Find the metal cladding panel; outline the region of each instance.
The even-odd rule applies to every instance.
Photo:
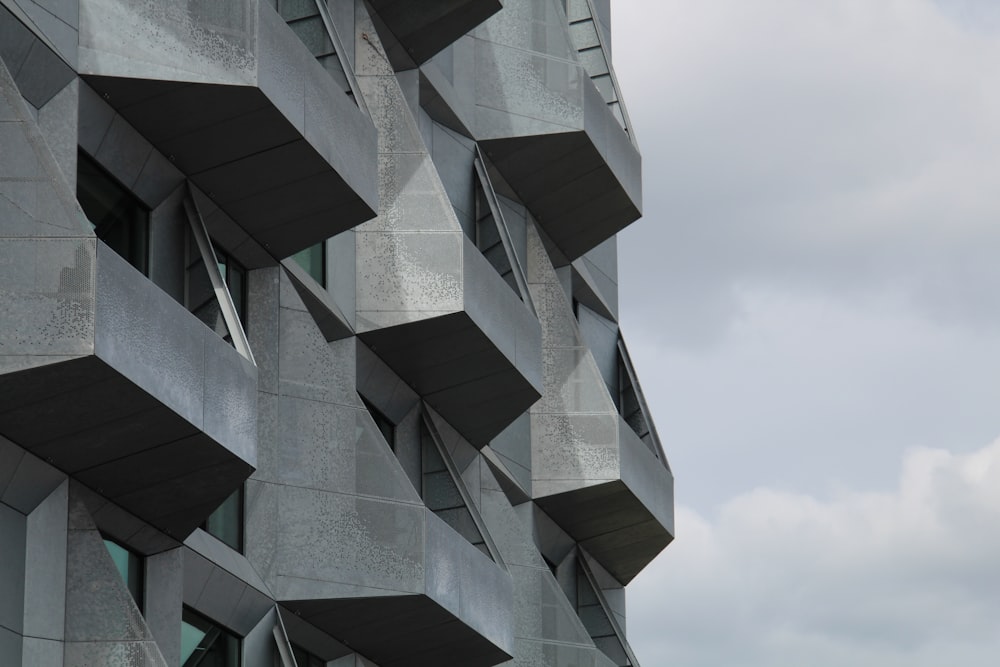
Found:
[[[11,9],[0,5],[0,57],[14,76],[21,93],[36,108],[41,108],[59,91],[74,78],[75,74],[71,66],[76,64],[76,34],[74,29],[37,6],[32,7],[34,16],[27,15],[20,6],[14,5]],[[43,18],[42,23],[33,19]]]
[[[387,54],[397,69],[405,69],[424,62],[503,8],[502,0],[432,0],[416,3],[405,0],[373,0],[370,4],[376,13],[380,23],[391,33],[391,37],[383,34],[383,42],[391,44]]]
[[[83,0],[81,7],[81,74],[122,116],[164,154],[257,242],[279,260],[371,218],[377,209],[376,172],[376,133],[371,121],[335,83],[269,4],[251,0],[208,6],[175,2],[171,8],[132,0]]]

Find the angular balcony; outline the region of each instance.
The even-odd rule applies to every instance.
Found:
[[[390,64],[380,57],[371,57],[360,61],[358,83],[379,130],[380,216],[356,229],[357,267],[357,335],[391,368],[474,445],[480,448],[541,396],[541,330],[535,316],[464,233]]]
[[[239,226],[277,258],[281,259],[371,218],[377,209],[376,134],[370,119],[341,88],[270,5],[259,0],[201,4],[171,0],[153,4],[134,0],[81,0],[79,73],[106,101],[220,206]]]
[[[601,467],[587,465],[587,460],[593,456],[594,448],[591,442],[573,441],[573,437],[588,432],[593,433],[597,422],[602,426],[610,423],[610,419],[582,419],[568,414],[562,422],[568,426],[566,441],[560,444],[559,452],[567,457],[561,469],[550,465],[533,479],[534,501],[619,581],[626,585],[672,541],[674,532],[673,511],[673,477],[669,469],[657,458],[619,416],[617,430],[600,454],[607,459]],[[553,441],[542,434],[536,437],[533,431],[533,443],[543,452],[552,450]],[[542,431],[551,423],[540,417],[536,423]]]
[[[642,412],[645,442],[625,418],[613,399],[592,352],[585,343],[570,304],[537,231],[529,227],[528,278],[543,330],[544,397],[531,408],[532,492],[534,502],[620,582],[625,585],[673,539],[673,478],[645,412]],[[625,413],[634,424],[640,423],[631,406],[643,404],[636,383],[630,382],[629,400],[619,402],[630,407]]]
[[[559,1],[508,0],[503,9],[472,32],[475,49],[473,84],[475,88],[474,136],[494,166],[534,216],[566,261],[573,261],[641,216],[641,158],[630,138],[586,71],[569,36],[566,16]],[[470,67],[455,61],[452,66],[454,86],[469,85],[456,79]],[[447,76],[427,76],[427,80],[445,89],[449,85]],[[445,91],[437,91],[444,100],[455,96]]]
[[[439,265],[440,278],[453,280],[455,304],[443,310],[433,303],[434,293],[419,294],[408,289],[383,294],[396,302],[397,311],[367,311],[363,322],[359,316],[359,337],[477,448],[485,445],[541,396],[541,365],[540,326],[531,313],[466,236],[456,234],[452,252],[427,258],[429,266]],[[418,275],[407,276],[408,265],[384,266],[399,281],[417,280]],[[373,328],[373,322],[386,317],[399,317],[399,323]],[[411,234],[417,248],[424,239]],[[372,234],[358,234],[363,238]]]
[[[510,660],[513,654],[513,587],[510,576],[424,507],[414,513],[415,524],[408,525],[406,533],[414,539],[405,548],[417,567],[406,591],[371,591],[354,596],[345,595],[335,599],[317,599],[313,596],[289,600],[287,592],[282,594],[282,604],[309,622],[384,667],[427,667],[445,664],[460,664],[472,667],[488,667]],[[373,514],[367,520],[372,523],[376,520]],[[386,543],[394,539],[386,533]]]
[[[7,342],[3,364],[15,370],[0,375],[0,433],[171,536],[182,540],[251,474],[256,461],[256,367],[99,240],[81,239],[3,239],[3,256],[13,259],[4,266],[2,310],[10,315],[0,319],[0,340]]]

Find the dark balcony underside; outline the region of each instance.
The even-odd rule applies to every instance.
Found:
[[[634,201],[608,164],[607,160],[584,131],[484,140],[479,143],[492,163],[532,213],[547,235],[570,262],[612,236],[641,216],[638,202]]]
[[[86,82],[105,97],[106,101],[167,157],[251,236],[275,257],[281,259],[372,218],[376,212],[367,204],[257,87],[185,83],[87,75]]]
[[[671,542],[673,537],[622,481],[615,481],[535,499],[535,503],[545,512],[622,584],[627,584]]]
[[[419,2],[408,0],[371,0],[370,4],[376,13],[377,22],[391,33],[391,40],[388,35],[380,35],[386,44],[389,58],[397,70],[411,68],[426,61],[500,10],[502,6],[500,0],[426,0]]]
[[[0,376],[0,434],[69,474],[112,501],[175,538],[184,539],[253,471],[251,466],[95,356],[89,356]]]
[[[462,312],[359,334],[360,338],[432,407],[474,445],[482,447],[540,398],[540,393],[466,314]]]
[[[436,667],[440,665],[462,665],[466,667],[488,667],[510,660],[511,656],[475,631],[425,595],[408,595],[349,599],[296,601],[282,601],[284,605],[307,621],[384,667]]]

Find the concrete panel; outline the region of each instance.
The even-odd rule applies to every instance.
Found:
[[[17,72],[21,67],[28,52],[36,37],[26,25],[7,7],[0,6],[0,58],[11,72]]]
[[[1,164],[4,177],[0,184],[0,232],[6,237],[73,237],[84,238],[91,235],[90,228],[76,202],[74,191],[70,188],[48,145],[45,141],[6,67],[0,62],[0,110],[10,122],[0,123],[0,140],[5,148]]]
[[[66,596],[66,615],[65,638],[67,642],[122,641],[139,641],[152,639],[140,612],[125,585],[109,554],[101,536],[96,530],[69,530],[67,546]]]
[[[353,329],[347,316],[342,311],[329,292],[325,289],[293,259],[289,259],[282,262],[283,268],[291,278],[298,293],[310,314],[328,341],[338,341],[353,337]],[[329,266],[331,260],[327,260]]]
[[[33,565],[25,570],[24,589],[24,634],[35,638],[61,641],[64,637],[64,614],[66,590],[69,480],[65,481],[28,515],[26,523],[25,560]],[[45,651],[44,647],[35,647]]]
[[[257,370],[254,364],[240,355],[228,345],[220,345],[220,341],[211,333],[204,331],[205,362],[203,420],[202,432],[219,442],[225,444],[227,450],[252,467],[256,465],[257,442],[256,438],[257,406],[256,394]]]
[[[152,635],[155,639],[166,662],[171,665],[178,664],[180,655],[180,641],[181,613],[183,601],[183,573],[181,549],[172,549],[146,558],[145,577],[145,602],[144,617]]]
[[[26,520],[24,515],[5,504],[0,503],[0,533],[5,537],[0,542],[0,584],[5,592],[0,598],[0,630],[19,635],[23,634],[23,612],[24,592]],[[12,638],[8,637],[7,642],[13,642]],[[7,649],[12,650],[13,643]]]
[[[521,566],[511,566],[511,574],[515,582],[515,603],[516,633],[518,637],[548,640],[564,644],[574,644],[582,646],[592,645],[591,638],[575,612],[569,605],[564,595],[547,567],[543,569],[529,568]]]
[[[356,324],[356,263],[355,234],[353,230],[349,230],[330,238],[327,242],[327,259],[328,281],[327,289],[353,331]]]
[[[67,183],[72,191],[76,190],[77,154],[78,147],[77,132],[79,81],[74,79],[39,110],[39,127]]]
[[[509,569],[516,565],[536,568],[546,568],[545,563],[532,541],[530,533],[524,523],[515,513],[503,492],[499,487],[488,466],[482,468],[483,480],[482,503],[481,515],[487,528]]]
[[[25,636],[23,643],[23,665],[44,665],[48,667],[59,667],[63,666],[64,644],[60,641],[30,637]]]
[[[155,641],[98,641],[96,642],[70,642],[65,645],[65,667],[90,667],[94,665],[113,665],[123,667],[168,667]]]
[[[129,189],[133,189],[136,182],[153,149],[151,144],[121,115],[115,115],[112,120],[97,151],[93,157],[117,179]]]
[[[15,77],[18,87],[25,99],[37,109],[44,106],[76,76],[73,69],[42,40],[36,38],[29,49]],[[66,39],[60,35],[61,41],[70,42],[72,38]],[[59,21],[52,21],[49,25],[59,25]]]
[[[279,557],[283,563],[282,572],[310,579],[314,582],[313,597],[321,599],[329,595],[324,594],[325,582],[346,583],[416,594],[423,591],[423,506],[329,493],[322,493],[294,487],[282,487],[279,508],[279,521],[282,527]],[[276,592],[282,599],[286,599],[280,580]],[[313,554],[325,554],[322,560]]]
[[[23,640],[22,636],[0,625],[0,661],[7,665],[22,665],[22,644]],[[28,663],[31,664],[41,664],[39,663]],[[52,663],[57,665],[60,663]]]
[[[16,469],[7,486],[0,497],[0,501],[26,515],[30,513],[66,479],[65,475],[50,465],[27,452],[18,462]]]

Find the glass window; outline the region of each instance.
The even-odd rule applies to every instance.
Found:
[[[311,276],[321,285],[326,286],[326,263],[325,242],[322,242],[292,255],[292,259],[298,263]]]
[[[104,543],[121,577],[140,609],[142,608],[143,579],[143,561],[142,557],[112,540],[105,538]]]
[[[239,667],[241,660],[241,642],[237,636],[185,607],[182,614],[181,639],[181,667]]]
[[[232,343],[232,337],[226,324],[213,287],[193,234],[189,232],[189,243],[186,288],[186,305],[193,314],[227,341]],[[219,271],[228,289],[241,324],[245,329],[247,320],[246,305],[247,271],[243,266],[217,245],[213,244]]]
[[[148,275],[149,211],[133,194],[110,175],[84,152],[78,152],[77,197],[82,209],[94,228],[96,235],[137,269]]]
[[[363,396],[361,396],[362,401],[373,418],[377,427],[382,434],[390,448],[395,452],[395,424],[391,421],[380,411]]]
[[[293,655],[295,662],[298,667],[325,667],[326,661],[310,653],[299,646],[292,644],[291,646]]]
[[[237,551],[242,551],[243,544],[243,521],[244,487],[242,486],[222,503],[208,518],[200,527]]]

